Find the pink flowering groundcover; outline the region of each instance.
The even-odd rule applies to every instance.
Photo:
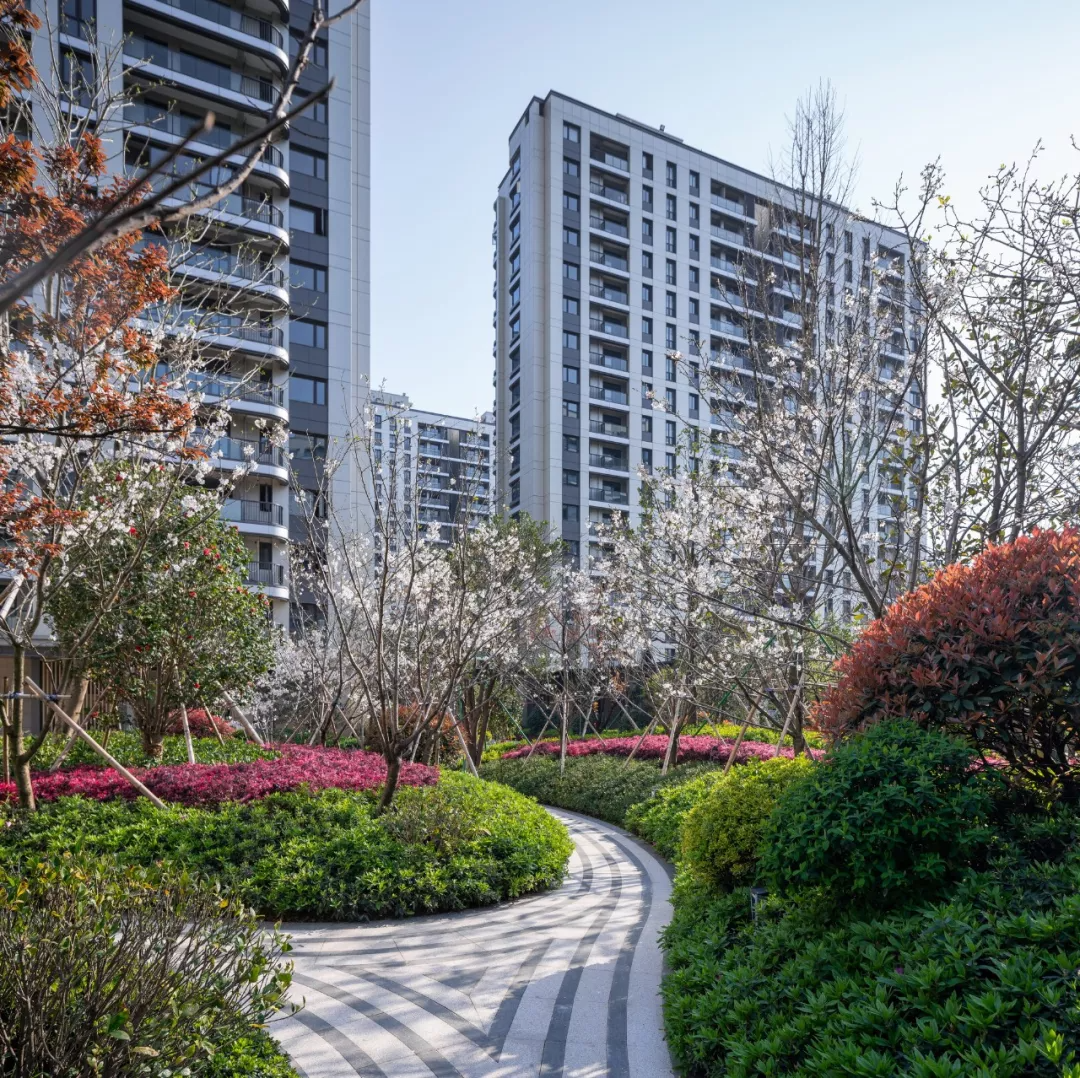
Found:
[[[230,764],[187,764],[130,770],[154,793],[163,800],[189,806],[209,807],[227,802],[244,802],[298,789],[303,784],[313,791],[326,789],[365,790],[381,786],[385,781],[386,765],[380,754],[362,751],[280,744],[272,746],[281,755],[277,758]],[[83,765],[45,775],[34,775],[34,792],[39,801],[48,802],[76,795],[99,801],[136,798],[141,795],[117,771],[105,766]],[[425,765],[404,763],[401,768],[399,783],[416,786],[433,785],[438,782],[439,770]],[[17,800],[14,783],[0,783],[0,802]]]
[[[726,762],[735,740],[703,735],[680,737],[677,763],[700,762]],[[573,741],[568,745],[567,756],[602,755],[628,756],[641,739],[637,736]],[[762,742],[742,741],[734,761],[739,764],[755,759],[769,759],[777,755],[776,745]],[[668,739],[666,735],[648,735],[634,753],[635,759],[648,760],[663,759]],[[559,755],[559,741],[544,741],[537,746],[532,755]],[[514,759],[529,756],[529,745],[503,754],[502,759]],[[780,748],[780,756],[790,758],[794,755],[790,747]],[[814,750],[815,756],[821,753]]]

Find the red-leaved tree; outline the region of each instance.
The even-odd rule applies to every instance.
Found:
[[[839,738],[886,719],[906,717],[923,724],[961,732],[981,753],[997,753],[1008,761],[1014,775],[1069,798],[1080,794],[1077,771],[1071,760],[1080,742],[1080,529],[1072,528],[1038,531],[1010,543],[988,547],[968,565],[954,564],[939,572],[930,582],[902,597],[866,629],[847,656],[837,662],[838,681],[826,694],[814,713],[817,724],[830,738]]]

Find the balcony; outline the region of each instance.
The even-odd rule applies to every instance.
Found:
[[[710,287],[710,296],[714,300],[728,303],[735,306],[743,307],[744,305],[741,293],[731,290],[722,289],[715,287]]]
[[[590,250],[590,261],[595,264],[604,266],[611,269],[625,273],[629,273],[629,264],[627,259],[611,252],[594,248]]]
[[[225,521],[269,527],[285,528],[284,508],[271,502],[243,499],[229,499],[225,500],[220,514]]]
[[[590,364],[621,372],[628,372],[628,361],[625,357],[608,353],[594,351],[590,351],[589,358]]]
[[[903,287],[886,284],[880,284],[877,291],[877,297],[880,302],[895,303],[903,303],[905,300],[905,292]]]
[[[712,193],[710,198],[711,204],[719,209],[724,210],[742,216],[748,216],[744,203],[729,199],[717,194]]]
[[[135,103],[124,106],[124,121],[130,124],[148,127],[153,131],[167,134],[179,140],[188,137],[194,126],[191,120],[175,113],[168,112],[145,103]],[[197,141],[220,151],[229,149],[244,133],[231,132],[227,127],[216,126],[208,131],[200,132]],[[269,146],[264,152],[261,163],[284,170],[284,156],[276,146]]]
[[[628,505],[628,496],[627,492],[621,490],[605,487],[590,487],[589,492],[589,500],[611,504]]]
[[[286,466],[284,450],[257,439],[233,437],[224,437],[215,442],[212,448],[212,454],[225,461],[240,462],[252,461],[257,464],[282,468]]]
[[[619,406],[628,407],[629,403],[628,395],[626,391],[600,386],[590,384],[590,398]]]
[[[628,227],[625,223],[617,221],[598,215],[590,215],[590,227],[624,239],[629,239],[629,231]]]
[[[286,587],[285,566],[261,562],[249,562],[245,581],[247,585],[261,587]]]
[[[628,338],[628,328],[625,324],[604,318],[590,317],[590,330],[624,338]]]
[[[215,277],[229,277],[264,286],[284,288],[284,274],[280,267],[249,256],[239,256],[232,252],[213,248],[194,248],[182,261],[175,263],[174,270],[182,275],[188,270],[200,271]]]
[[[627,291],[617,289],[605,284],[594,281],[590,283],[590,295],[612,302],[621,304],[628,305],[629,301],[629,296]]]
[[[166,4],[186,13],[216,24],[271,45],[284,52],[285,46],[283,34],[269,20],[252,17],[216,0],[157,0],[158,3]]]
[[[213,92],[223,91],[236,98],[245,98],[259,103],[260,111],[268,111],[276,99],[280,88],[273,80],[236,70],[192,54],[163,46],[132,34],[123,45],[124,55],[144,62],[138,66],[141,73],[145,65],[160,68],[204,84]]]
[[[616,471],[625,472],[629,471],[628,463],[627,459],[621,456],[605,454],[590,453],[589,460],[590,466],[600,468]]]
[[[626,425],[618,424],[605,421],[590,420],[589,427],[591,433],[615,438],[626,439],[629,437],[629,431]]]
[[[710,320],[711,329],[716,332],[745,339],[747,335],[745,328],[737,323],[722,319],[716,318]]]
[[[217,201],[214,206],[203,212],[213,216],[229,215],[275,229],[284,234],[284,216],[282,211],[266,199],[258,199],[248,195],[234,192]],[[213,191],[217,185],[196,180],[186,184],[186,192],[182,187],[171,197],[196,199]],[[150,185],[155,191],[171,185],[177,180],[183,178],[183,172],[157,174],[150,179]]]
[[[747,246],[747,238],[745,232],[731,230],[719,225],[711,225],[710,232],[712,237],[726,243],[741,247]]]
[[[590,160],[624,172],[629,172],[629,161],[624,157],[609,151],[592,150]]]
[[[626,205],[628,205],[629,201],[628,194],[621,189],[605,185],[603,182],[592,180],[590,183],[590,190],[591,194]]]
[[[242,380],[199,373],[191,376],[188,383],[192,389],[209,396],[232,401],[241,401],[284,408],[284,387],[267,382]]]

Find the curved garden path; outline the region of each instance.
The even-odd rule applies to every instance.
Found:
[[[297,924],[283,926],[293,937],[295,968],[292,996],[307,1003],[297,1014],[273,1024],[272,1031],[307,1078],[429,1078],[520,1078],[673,1078],[663,1033],[659,989],[663,963],[657,936],[670,917],[670,881],[666,866],[626,832],[582,815],[552,810],[568,827],[576,846],[567,880],[560,889],[495,907],[412,919],[361,924]]]

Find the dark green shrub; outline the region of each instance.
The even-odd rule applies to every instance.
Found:
[[[112,732],[108,739],[107,749],[124,767],[146,767],[187,763],[186,749],[183,737],[165,736],[162,756],[158,758],[148,756],[144,753],[140,735],[128,732]],[[235,763],[277,757],[277,753],[236,736],[226,740],[224,746],[213,737],[192,739],[197,762],[202,763]],[[33,760],[33,768],[45,770],[52,764],[64,745],[66,738],[49,737]],[[81,741],[77,741],[64,760],[64,767],[91,764],[103,764],[102,759]]]
[[[946,736],[904,721],[880,724],[840,744],[800,782],[783,794],[766,828],[761,855],[761,867],[772,888],[787,891],[802,887],[824,887],[840,901],[885,906],[912,896],[922,898],[932,895],[984,854],[993,837],[988,825],[993,805],[993,792],[1001,787],[1000,776],[992,769],[972,769],[972,750]]]
[[[805,757],[790,759],[779,757],[770,760],[753,761],[734,769],[713,783],[706,796],[684,816],[681,828],[681,856],[688,869],[714,888],[725,889],[752,883],[756,874],[763,831],[779,799],[788,788],[805,778],[815,765]]]
[[[281,1006],[292,975],[279,958],[284,941],[264,931],[248,910],[184,876],[119,866],[108,859],[59,856],[36,863],[29,861],[0,869],[0,1074],[81,1078],[86,1075],[135,1076],[200,1072],[220,1052],[253,1033]]]
[[[681,781],[673,781],[659,787],[645,800],[631,806],[624,817],[627,828],[650,843],[666,858],[674,861],[681,853],[681,827],[686,814],[703,800],[722,777],[722,768],[718,765],[699,765],[697,769],[684,772]]]
[[[667,1039],[688,1078],[746,1078],[768,1075],[994,1078],[1058,1078],[1061,1073],[1038,1050],[1050,1028],[1056,1028],[1071,1048],[1080,1039],[1080,897],[1080,857],[1073,851],[1066,862],[1055,866],[1018,864],[1007,870],[969,874],[945,901],[864,919],[826,906],[810,891],[778,910],[778,900],[768,900],[756,926],[751,925],[746,891],[713,897],[700,885],[676,881],[676,914],[664,937],[670,972],[663,985]]]
[[[331,790],[313,794],[302,791],[208,809],[171,807],[161,812],[146,801],[97,803],[66,797],[0,830],[0,855],[61,850],[77,846],[91,853],[108,853],[133,864],[150,865],[160,862],[180,866],[220,884],[268,917],[344,920],[428,913],[488,904],[560,883],[572,848],[564,827],[538,806],[501,786],[447,773],[437,786],[400,789],[393,810],[379,818],[372,794]]]
[[[218,1052],[211,1061],[205,1072],[205,1078],[298,1078],[298,1074],[292,1066],[287,1056],[270,1036],[261,1030],[249,1036],[240,1038]]]

